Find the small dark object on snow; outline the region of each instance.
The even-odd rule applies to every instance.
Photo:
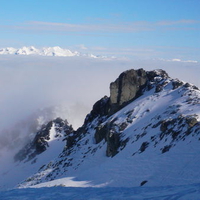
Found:
[[[140,186],[142,186],[148,182],[146,179],[144,182],[143,180],[140,184]]]

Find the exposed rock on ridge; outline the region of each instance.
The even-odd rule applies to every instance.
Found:
[[[150,71],[148,72],[141,68],[142,69],[134,70],[135,69],[128,70],[120,74],[120,75],[115,81],[110,84],[110,97],[111,113],[115,112],[126,105],[132,100],[138,97],[143,94],[143,89],[151,82],[149,81],[153,81],[155,77],[159,76],[163,78],[167,78],[169,77],[167,73],[163,70],[158,70]]]
[[[94,137],[97,144],[104,140],[107,142],[107,147],[106,154],[109,158],[115,156],[118,152],[118,148],[125,145],[126,141],[120,141],[120,133],[125,129],[128,124],[126,123],[122,124],[120,127],[116,127],[115,123],[116,122],[112,120],[107,123],[103,125],[101,124],[113,114],[140,96],[146,91],[155,88],[155,92],[161,91],[165,84],[165,80],[169,77],[167,73],[163,70],[159,69],[160,70],[146,71],[142,69],[134,70],[135,69],[128,70],[120,74],[116,80],[110,84],[110,97],[105,96],[94,104],[92,111],[87,115],[83,126],[76,131],[72,139],[75,140],[82,135],[88,131],[89,124],[96,119],[97,123],[95,129],[95,133]],[[72,142],[70,137],[70,144],[75,144],[75,142]]]
[[[145,71],[143,69],[135,70],[132,70],[134,69],[123,72],[116,80],[116,81],[111,83],[110,86],[110,102],[111,104],[115,104],[122,105],[127,102],[134,98],[139,90],[146,84],[147,80],[147,75]]]
[[[60,119],[62,118],[56,118],[56,119],[49,122],[45,125],[44,124],[41,128],[36,134],[32,142],[29,143],[15,155],[14,159],[16,160],[14,161],[21,161],[25,160],[27,161],[33,159],[36,155],[40,154],[46,150],[49,146],[48,141],[53,138],[51,138],[51,131],[52,131],[56,134],[52,137],[63,139],[65,135],[69,135],[73,130],[72,126],[68,124],[69,123],[65,120]]]

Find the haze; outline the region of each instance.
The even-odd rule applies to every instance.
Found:
[[[94,103],[105,95],[109,96],[109,86],[110,82],[114,81],[122,71],[132,68],[143,68],[147,70],[161,68],[166,70],[171,77],[177,78],[194,83],[195,85],[199,86],[199,76],[200,72],[198,63],[173,62],[161,61],[152,61],[148,60],[144,61],[136,60],[129,60],[117,59],[109,60],[85,58],[76,57],[70,58],[53,57],[31,56],[1,56],[0,59],[1,64],[0,69],[0,90],[1,94],[0,107],[1,112],[0,113],[1,129],[8,127],[29,116],[40,109],[57,106],[57,111],[54,110],[54,117],[57,116],[64,117],[76,128],[82,125],[84,119],[87,113],[89,113]]]

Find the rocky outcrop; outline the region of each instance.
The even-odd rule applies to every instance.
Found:
[[[104,124],[103,122],[107,120],[109,116],[110,116],[122,108],[135,99],[142,95],[145,90],[149,90],[155,87],[155,93],[161,92],[165,84],[165,79],[169,78],[168,74],[165,71],[161,70],[145,71],[144,69],[140,69],[136,70],[132,69],[124,72],[120,74],[120,75],[115,81],[110,84],[110,97],[105,96],[94,104],[92,111],[87,115],[83,126],[74,132],[73,136],[67,138],[67,147],[70,148],[75,145],[77,140],[82,135],[86,133],[90,123],[96,119],[96,124],[94,137],[96,144],[100,143],[103,139],[107,144],[106,155],[109,157],[113,157],[118,153],[118,149],[126,145],[126,141],[120,140],[120,134],[128,125],[128,123],[123,123],[120,127],[116,128],[115,125],[115,120],[110,121]],[[144,148],[142,147],[141,152]]]
[[[133,99],[137,94],[139,90],[141,90],[142,87],[144,87],[148,79],[147,80],[147,75],[145,71],[142,69],[135,70],[133,69],[131,70],[129,70],[122,73],[116,81],[111,83],[110,86],[110,103],[112,104],[116,104],[120,105],[120,106],[129,101]]]
[[[95,140],[97,144],[101,142],[104,139],[107,143],[106,154],[108,157],[112,157],[116,155],[118,152],[118,150],[121,145],[120,136],[120,132],[116,126],[114,122],[116,120],[114,120],[107,123],[103,126],[98,126],[96,129],[95,136]]]
[[[27,159],[27,161],[33,159],[36,155],[40,154],[46,150],[49,146],[48,142],[51,138],[50,139],[51,130],[55,132],[56,134],[52,137],[59,138],[64,137],[64,135],[62,134],[68,135],[73,132],[73,130],[72,126],[68,124],[67,120],[64,120],[60,118],[56,118],[55,120],[50,121],[46,124],[41,127],[41,128],[36,134],[33,140],[29,143],[15,155],[14,160],[17,161],[22,161]]]
[[[108,114],[110,107],[109,101],[109,97],[105,96],[103,98],[96,102],[93,106],[93,108],[91,112],[86,116],[84,124],[85,125],[89,123],[97,117],[100,117],[108,115]]]
[[[119,133],[117,133],[112,130],[108,132],[110,133],[108,134],[107,135],[107,145],[106,154],[108,157],[112,157],[116,155],[119,151],[118,150],[121,145],[120,138],[120,137]]]
[[[112,114],[126,105],[131,101],[142,95],[144,90],[146,87],[151,88],[151,82],[154,82],[155,77],[159,77],[163,79],[167,78],[169,77],[167,73],[163,70],[145,71],[145,70],[141,68],[142,69],[134,70],[135,69],[128,70],[120,74],[120,75],[115,81],[110,84],[110,114]],[[158,84],[156,92],[158,92],[162,90],[162,85]]]

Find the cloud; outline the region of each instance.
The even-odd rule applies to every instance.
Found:
[[[83,44],[78,45],[76,46],[81,50],[87,50],[88,48]]]
[[[161,26],[165,26],[180,25],[185,24],[186,25],[199,24],[200,22],[200,21],[196,20],[187,20],[183,19],[185,20],[181,20],[167,21],[161,21],[157,22],[157,25]]]
[[[172,61],[172,59],[180,59],[181,62],[199,62],[198,60],[199,58],[197,52],[199,52],[200,50],[199,48],[185,47],[165,46],[151,46],[141,47],[137,46],[130,48],[122,48],[124,47],[119,48],[115,47],[116,48],[110,47],[96,46],[90,47],[88,47],[88,51],[93,52],[93,54],[98,55],[104,55],[113,56],[119,58],[125,57],[131,59],[139,59],[143,60],[150,59],[154,59],[166,61]]]
[[[58,23],[47,22],[35,21],[31,21],[33,22],[29,22],[28,21],[27,26],[18,27],[20,28],[29,29],[33,28],[39,30],[47,30],[56,31],[75,32],[102,32],[106,33],[115,32],[134,32],[138,31],[151,30],[151,27],[149,27],[147,22],[137,22],[133,23],[117,24],[78,24]]]
[[[3,29],[7,29],[32,31],[53,32],[60,32],[69,34],[71,32],[75,32],[81,34],[86,34],[91,33],[89,34],[114,33],[131,33],[148,31],[163,30],[199,30],[200,28],[196,25],[200,25],[200,21],[198,20],[190,20],[182,19],[184,20],[164,21],[158,21],[154,22],[146,21],[139,21],[111,23],[112,22],[98,23],[88,23],[78,24],[53,22],[37,21],[31,21],[16,25],[2,26],[0,27]]]
[[[161,60],[169,62],[177,62],[190,63],[198,63],[198,61],[194,60],[182,60],[178,58],[174,58],[172,59],[159,59]]]

